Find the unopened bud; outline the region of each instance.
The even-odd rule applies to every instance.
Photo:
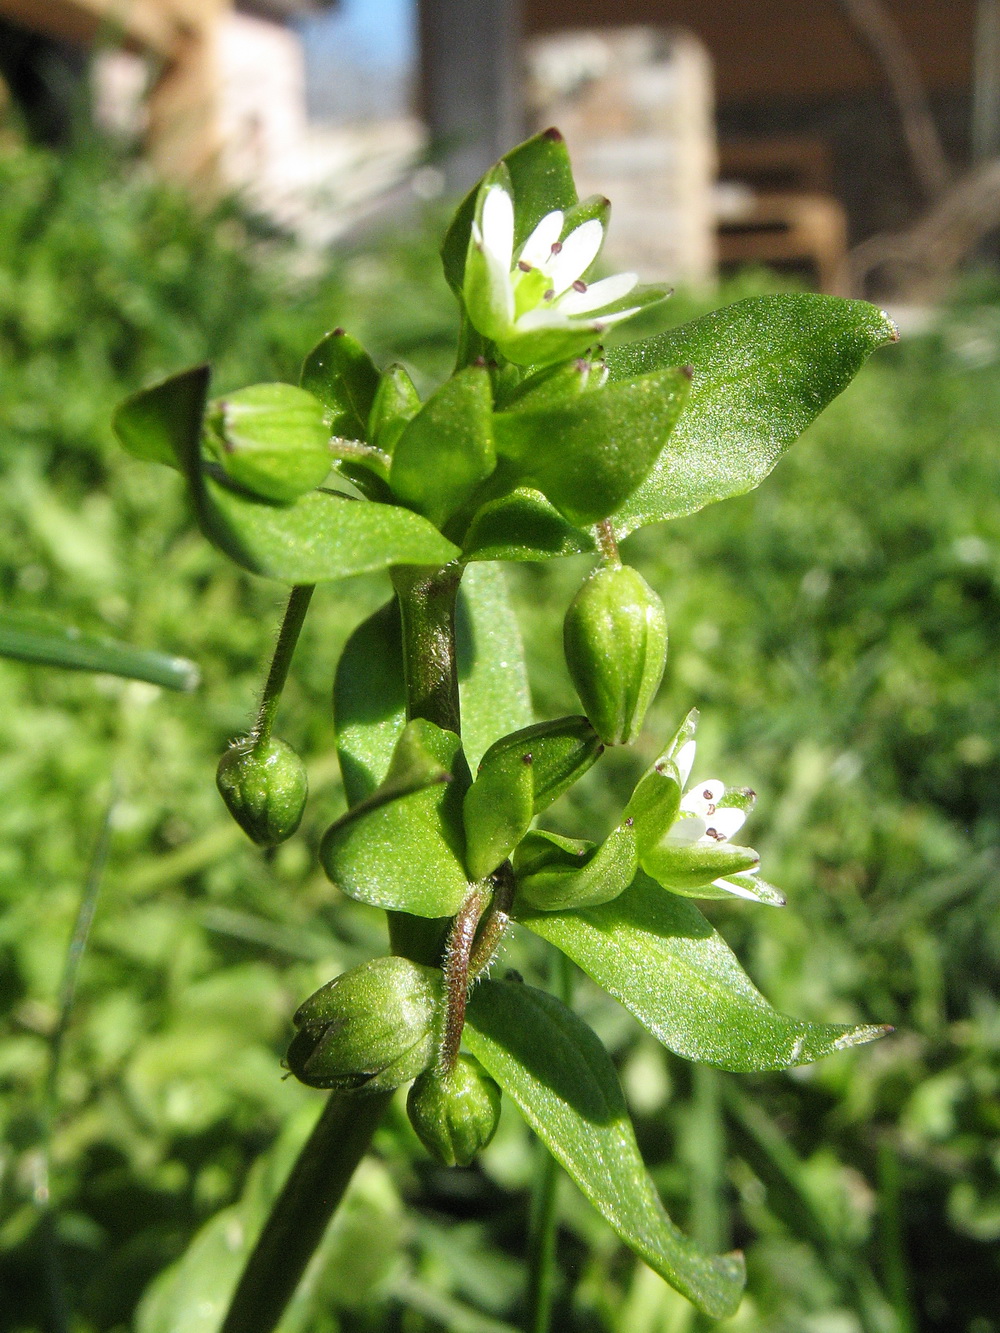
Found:
[[[329,432],[323,405],[312,394],[296,386],[280,383],[267,383],[242,389],[215,401],[208,409],[205,422],[205,441],[229,476],[255,494],[280,503],[289,503],[323,483],[331,467]]]
[[[640,731],[647,710],[661,682],[666,661],[667,643],[666,615],[661,599],[636,570],[626,566],[605,565],[598,568],[584,583],[568,608],[564,624],[564,647],[570,674],[586,713],[606,745],[630,744]]]
[[[249,738],[226,750],[219,762],[216,778],[218,788],[233,818],[253,841],[263,846],[274,846],[292,836],[300,824],[308,792],[308,781],[305,766],[295,751],[284,741],[273,738],[262,744]]]
[[[474,1057],[460,1054],[454,1068],[444,1076],[428,1070],[416,1079],[407,1097],[407,1112],[413,1128],[430,1155],[445,1166],[467,1166],[491,1141],[499,1122],[501,1089]]]
[[[310,1086],[348,1092],[388,1092],[422,1073],[434,1058],[438,1044],[442,995],[441,970],[422,966],[394,954],[369,961],[337,977],[304,1002],[293,1018],[298,1031],[288,1050],[287,1063],[294,1076]]]

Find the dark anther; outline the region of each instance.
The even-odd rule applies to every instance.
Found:
[[[545,301],[549,301],[553,299],[555,295],[554,289],[550,289],[545,292],[543,298]]]
[[[526,273],[532,271],[532,265],[520,259],[517,264],[518,269]]]
[[[558,254],[562,251],[563,247],[563,243],[557,240],[552,244],[551,249],[551,254]]]
[[[585,293],[587,290],[587,285],[582,279],[577,279],[572,285],[574,290],[580,293]]]

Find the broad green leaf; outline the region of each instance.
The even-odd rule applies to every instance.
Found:
[[[522,486],[505,496],[486,503],[475,515],[466,533],[463,544],[463,558],[468,561],[532,561],[591,552],[596,549],[592,533],[572,525],[539,491]]]
[[[397,564],[444,564],[456,556],[458,549],[439,534],[427,520],[402,507],[355,500],[332,491],[314,490],[291,505],[279,506],[255,500],[204,475],[202,483],[201,525],[215,545],[241,566],[256,574],[295,584],[307,584],[385,569]]]
[[[183,443],[195,429],[200,436],[201,423],[210,375],[209,366],[202,365],[181,372],[130,396],[116,409],[113,419],[113,427],[122,446],[136,458],[160,463],[183,470]]]
[[[544,215],[555,209],[569,210],[578,202],[568,153],[562,136],[556,129],[549,129],[521,144],[501,159],[509,171],[515,207],[515,247],[520,246]],[[446,279],[457,294],[461,292],[471,228],[481,181],[478,182],[461,203],[446,233],[441,252]]]
[[[692,903],[665,891],[640,872],[630,889],[611,903],[577,912],[518,914],[524,925],[562,950],[623,1005],[662,1043],[682,1057],[738,1072],[775,1070],[812,1062],[828,1054],[881,1037],[888,1029],[873,1025],[814,1024],[786,1017],[772,1008],[750,980],[727,945]]]
[[[462,811],[464,762],[458,737],[424,722],[423,740],[453,779],[380,804],[376,790],[369,805],[358,805],[328,830],[321,843],[320,858],[328,877],[338,888],[357,901],[426,918],[452,916],[462,904],[469,887],[465,871]]]
[[[331,828],[340,830],[381,806],[450,780],[451,774],[441,759],[436,733],[440,730],[424,719],[414,719],[403,728],[393,750],[385,778],[374,791],[352,804],[348,810]]]
[[[356,628],[347,640],[336,669],[333,695],[334,717],[340,766],[347,802],[352,806],[375,791],[386,775],[396,743],[405,723],[405,692],[399,607],[394,597]]]
[[[671,1221],[643,1164],[614,1067],[603,1046],[591,1029],[555,998],[522,983],[486,981],[474,990],[468,1008],[464,1042],[518,1105],[528,1123],[625,1244],[699,1308],[717,1319],[733,1314],[740,1302],[745,1279],[742,1255],[709,1256],[700,1251]]]
[[[897,338],[896,328],[884,313],[864,302],[811,294],[751,298],[645,341],[609,350],[606,359],[612,380],[625,380],[668,366],[690,364],[694,373],[688,405],[652,472],[613,517],[620,536],[647,524],[688,514],[710,503],[751,490],[764,479],[787,448],[847,385],[874,349]]]
[[[597,848],[581,857],[566,854],[561,864],[551,864],[518,878],[517,902],[546,912],[600,905],[611,901],[625,891],[633,881],[638,868],[635,834],[631,825],[623,823]]]
[[[534,721],[523,643],[502,568],[483,564],[466,569],[459,594],[456,631],[463,748],[474,772],[484,753],[499,737]]]
[[[478,565],[466,571],[459,595],[456,636],[464,749],[473,768],[496,738],[533,720],[523,647],[502,570],[492,565]],[[337,668],[334,689],[334,710],[339,757],[348,802],[352,804],[373,792],[385,776],[406,716],[399,611],[394,598],[356,629],[349,638]]]
[[[684,405],[689,387],[689,377],[681,370],[671,368],[542,406],[511,410],[495,414],[496,451],[511,460],[525,482],[541,491],[573,525],[588,526],[612,514],[646,477],[663,448]]]
[[[389,478],[392,489],[401,500],[440,526],[468,500],[477,486],[491,474],[496,462],[492,436],[492,393],[489,374],[485,367],[470,366],[453,375],[425,404],[401,432],[394,448]]]
[[[378,370],[371,358],[358,341],[338,328],[323,338],[304,360],[300,379],[301,387],[309,391],[323,403],[329,414],[330,434],[360,440],[367,439],[367,426],[380,379]]]
[[[106,673],[126,678],[144,681],[166,688],[185,691],[195,690],[200,682],[200,671],[192,661],[151,650],[145,650],[114,640],[83,634],[73,627],[55,624],[42,617],[22,613],[3,611],[0,615],[0,656],[45,665]]]

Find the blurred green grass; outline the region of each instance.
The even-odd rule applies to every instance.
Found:
[[[281,1133],[294,1140],[317,1095],[279,1077],[291,1012],[301,996],[383,945],[379,915],[338,897],[315,866],[318,837],[340,802],[328,695],[339,644],[388,591],[373,577],[318,590],[278,724],[311,763],[314,790],[301,836],[265,858],[228,822],[212,780],[217,754],[250,717],[282,592],[233,570],[198,537],[170,473],[126,459],[110,437],[110,410],[126,392],[160,374],[208,357],[221,387],[294,374],[304,352],[337,323],[364,339],[380,361],[401,357],[427,386],[449,366],[453,308],[435,259],[433,213],[311,265],[231,204],[205,214],[96,143],[65,157],[13,146],[0,153],[0,577],[5,605],[194,659],[205,681],[194,697],[0,660],[0,1290],[3,1333],[49,1329],[51,1245],[36,1204],[43,1173],[43,1093],[65,950],[112,781],[119,787],[110,856],[61,1065],[50,1179],[73,1330],[181,1330],[167,1278],[135,1313],[151,1283],[244,1188],[254,1160]],[[785,912],[712,904],[712,916],[774,1004],[801,1017],[893,1022],[894,1037],[791,1074],[744,1079],[693,1069],[661,1051],[610,1001],[581,981],[577,1004],[615,1052],[653,1174],[675,1216],[709,1244],[745,1246],[752,1278],[731,1333],[996,1333],[1000,1264],[1000,926],[1000,684],[1000,287],[984,277],[922,334],[879,356],[754,494],[631,538],[627,553],[666,599],[673,638],[667,678],[637,751],[613,755],[552,812],[555,825],[577,835],[610,827],[631,780],[691,704],[703,708],[698,773],[755,786],[761,798],[750,832],[791,903]],[[331,1246],[315,1302],[295,1316],[302,1331],[480,1329],[518,1320],[533,1148],[513,1112],[478,1168],[449,1174],[425,1160],[398,1106],[377,1140],[379,1155]],[[568,1185],[562,1194],[560,1332],[673,1333],[707,1327],[620,1247]],[[586,566],[574,560],[511,570],[541,717],[576,709],[559,645],[562,613]],[[504,959],[532,976],[545,967],[535,942],[515,936]],[[205,1265],[218,1264],[229,1213],[199,1240]],[[768,284],[759,274],[726,289],[719,303]],[[678,297],[677,320],[705,305]]]

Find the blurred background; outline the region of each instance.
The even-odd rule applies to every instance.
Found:
[[[202,682],[192,694],[0,658],[0,1325],[4,1333],[215,1333],[246,1242],[317,1107],[317,1095],[279,1076],[291,1013],[304,994],[385,946],[379,914],[338,897],[316,866],[318,837],[342,807],[328,694],[338,650],[352,628],[389,595],[385,579],[359,579],[317,591],[277,729],[309,759],[313,794],[301,834],[265,858],[227,817],[212,782],[216,757],[249,720],[281,608],[282,591],[231,568],[198,535],[172,476],[124,457],[108,426],[115,403],[154,377],[209,357],[218,389],[296,374],[303,354],[337,323],[363,339],[380,362],[403,359],[425,391],[450,370],[456,319],[435,252],[450,203],[508,146],[552,122],[565,130],[582,188],[613,198],[609,262],[676,283],[670,323],[746,295],[804,287],[879,300],[900,320],[902,343],[877,357],[755,493],[631,538],[626,553],[666,599],[673,637],[667,676],[641,744],[606,761],[551,812],[559,831],[596,837],[611,827],[631,782],[692,704],[703,709],[699,774],[755,786],[761,798],[749,832],[790,902],[785,912],[709,903],[710,915],[775,1006],[801,1017],[896,1024],[891,1039],[788,1074],[744,1078],[692,1067],[660,1050],[613,1002],[579,979],[576,1004],[615,1053],[649,1167],[674,1217],[706,1244],[747,1250],[749,1294],[726,1333],[1000,1333],[1000,807],[1000,0],[493,0],[246,0],[0,0],[0,578],[4,608],[193,660]],[[282,1333],[510,1333],[524,1315],[524,1245],[538,1156],[515,1112],[475,1168],[445,1172],[426,1160],[396,1105]],[[710,1326],[626,1252],[565,1180],[559,1199],[559,1333],[700,1333]],[[540,718],[576,709],[561,653],[560,620],[587,562],[510,569]],[[514,932],[503,962],[544,980],[538,944]],[[82,908],[95,910],[86,951],[70,949]],[[79,964],[75,995],[65,986],[67,949]]]

